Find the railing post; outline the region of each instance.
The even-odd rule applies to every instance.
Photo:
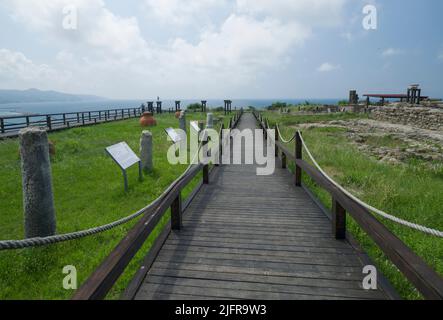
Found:
[[[268,138],[268,134],[267,129],[268,129],[267,127],[266,120],[265,118],[263,123],[264,129],[265,137],[266,141]]]
[[[301,160],[302,158],[302,143],[301,139],[300,134],[297,130],[296,134],[295,147],[295,156],[296,160]],[[295,168],[295,184],[297,187],[301,187],[302,185],[302,170],[296,163]]]
[[[85,117],[83,111],[82,114],[82,125],[85,125]]]
[[[204,164],[203,169],[203,183],[205,184],[209,184],[209,162],[208,164]],[[208,141],[204,141],[202,145],[203,150],[207,156],[208,151],[206,147],[207,147],[208,143]],[[207,136],[206,139],[208,139]]]
[[[1,133],[5,133],[4,119],[2,118],[0,118],[0,125]]]
[[[66,125],[66,115],[64,112],[63,117],[63,124]]]
[[[29,116],[26,116],[26,126],[29,127],[30,125],[30,120]]]
[[[181,193],[180,191],[177,197],[173,202],[171,206],[171,229],[174,230],[181,230],[182,228],[182,200]]]
[[[334,199],[333,198],[332,207],[332,230],[334,235],[337,240],[341,240],[346,239],[346,210],[342,207],[340,203]]]
[[[279,129],[277,125],[275,125],[275,157],[278,158],[279,152],[278,146],[277,143],[279,140]]]
[[[221,129],[219,139],[219,163],[220,167],[222,165],[223,155],[223,142],[224,144],[223,137],[224,123],[221,124]]]
[[[51,130],[52,130],[51,116],[47,115],[46,120],[48,129]]]

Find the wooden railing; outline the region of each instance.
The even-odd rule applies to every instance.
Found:
[[[282,143],[278,140],[279,134],[277,124],[275,127],[275,137],[268,137],[275,140],[276,149],[276,153],[282,152],[282,165],[285,169],[287,165],[287,160],[295,162],[294,182],[297,187],[302,186],[302,173],[306,173],[315,183],[327,191],[332,196],[332,231],[336,239],[346,239],[346,215],[349,214],[366,234],[373,240],[386,256],[402,273],[415,287],[422,295],[426,299],[435,300],[439,300],[443,299],[443,278],[435,271],[384,225],[374,217],[374,215],[365,208],[350,198],[326,178],[319,170],[303,160],[303,145],[298,132],[296,133],[295,144],[295,149],[293,153]],[[268,120],[263,117],[261,113],[253,112],[260,126],[264,131],[266,136],[268,136],[266,130],[270,128]]]
[[[117,109],[93,111],[88,111],[65,113],[60,113],[37,115],[26,115],[14,116],[0,117],[0,136],[12,136],[17,135],[20,129],[32,126],[45,128],[49,131],[53,131],[68,128],[94,124],[131,118],[140,117],[142,113],[142,108],[120,108],[122,109]]]
[[[182,213],[200,188],[200,184],[184,203],[182,200],[182,190],[203,170],[203,179],[202,184],[209,184],[209,179],[210,175],[209,164],[204,165],[200,163],[191,166],[189,171],[171,187],[169,192],[165,194],[158,204],[146,211],[134,227],[130,230],[126,236],[113,250],[110,254],[77,291],[73,297],[74,300],[97,300],[104,299],[115,283],[124,271],[134,256],[140,249],[164,216],[169,208],[171,209],[171,219],[162,232],[154,242],[146,259],[152,263],[166,240],[171,230],[180,230],[182,225]],[[145,268],[142,273],[137,274],[134,280],[127,289],[126,297],[134,294],[143,280],[148,268]],[[236,127],[243,111],[240,111],[231,118],[229,127],[232,128]],[[220,151],[222,142],[224,125],[222,124],[220,130]]]

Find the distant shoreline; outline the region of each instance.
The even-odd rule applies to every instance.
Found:
[[[130,108],[139,107],[148,100],[135,99],[131,100],[115,100],[107,99],[105,100],[83,101],[60,101],[38,102],[10,103],[6,103],[0,104],[0,116],[4,116],[14,114],[45,114],[58,113],[81,112],[104,110],[118,108]],[[249,106],[253,106],[259,109],[264,108],[271,105],[275,102],[285,102],[289,104],[300,104],[307,101],[312,104],[337,104],[341,99],[237,99],[233,99],[233,108],[246,108]],[[223,99],[208,99],[208,107],[213,108],[223,106]],[[175,108],[175,100],[167,99],[162,101],[164,110],[171,108]],[[183,109],[190,104],[202,101],[197,99],[185,99],[180,101]]]

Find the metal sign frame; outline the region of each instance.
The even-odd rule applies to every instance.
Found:
[[[190,123],[192,128],[198,133],[200,133],[201,129],[200,129],[198,121],[191,121]]]
[[[120,143],[110,146],[105,149],[107,153],[120,168],[122,171],[123,176],[124,180],[124,189],[126,193],[128,190],[128,186],[127,169],[128,169],[137,163],[138,163],[139,167],[139,181],[141,182],[143,179],[142,168],[142,164],[140,159],[133,151],[126,142],[120,142]],[[122,164],[112,151],[109,149],[113,148],[117,148],[118,147],[124,148],[124,149],[130,156],[134,158],[131,162],[133,162],[127,165]]]
[[[172,128],[166,128],[165,131],[166,133],[174,144],[179,142],[182,141],[182,137]]]

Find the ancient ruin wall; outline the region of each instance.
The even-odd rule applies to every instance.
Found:
[[[425,129],[436,130],[443,130],[443,109],[424,107],[414,107],[392,106],[387,106],[385,107],[378,107],[372,110],[371,117],[377,120],[413,126]]]

